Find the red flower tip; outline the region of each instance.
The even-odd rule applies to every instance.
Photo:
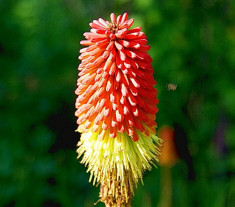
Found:
[[[91,28],[90,32],[83,33],[86,40],[79,42],[86,47],[80,50],[81,55],[79,57],[81,63],[79,66],[79,76],[76,93],[78,97],[76,101],[76,106],[77,110],[75,114],[78,118],[77,122],[80,126],[81,131],[84,132],[90,129],[98,133],[101,139],[107,131],[111,137],[115,138],[118,132],[122,133],[124,132],[133,138],[133,142],[138,140],[138,130],[148,136],[155,131],[156,124],[155,121],[155,115],[158,110],[155,104],[159,103],[156,97],[158,91],[153,87],[156,83],[153,78],[152,58],[147,53],[151,46],[147,45],[147,39],[145,35],[141,30],[141,27],[130,29],[135,19],[128,19],[128,13],[116,17],[113,12],[110,16],[111,22],[106,21],[101,18],[90,23]]]

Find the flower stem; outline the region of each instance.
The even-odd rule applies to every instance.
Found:
[[[131,178],[132,177],[128,177],[128,173],[129,172],[125,173],[125,184],[117,178],[117,171],[118,170],[114,169],[113,170],[110,174],[109,178],[108,178],[103,182],[101,182],[100,187],[100,197],[102,202],[104,202],[106,207],[131,207],[130,202],[132,196],[132,192],[130,187],[129,182],[133,182]]]
[[[160,202],[158,206],[161,207],[172,207],[172,185],[171,168],[169,167],[162,167],[161,178],[161,187],[162,191],[161,194],[161,198]]]

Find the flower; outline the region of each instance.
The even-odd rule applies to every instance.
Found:
[[[84,33],[86,40],[81,41],[81,45],[88,46],[80,50],[81,55],[79,57],[81,63],[78,68],[79,72],[79,77],[77,83],[78,88],[75,93],[79,96],[76,100],[76,110],[75,114],[78,118],[77,123],[79,126],[77,130],[81,133],[81,138],[78,144],[78,157],[82,156],[81,162],[87,166],[90,173],[90,181],[101,184],[101,189],[100,196],[102,201],[109,205],[129,203],[135,187],[142,178],[144,170],[151,170],[151,166],[155,164],[158,160],[159,150],[157,146],[161,140],[155,135],[156,121],[155,123],[156,114],[158,110],[156,106],[158,102],[156,96],[158,91],[153,87],[156,83],[153,77],[152,59],[147,53],[151,46],[147,45],[147,39],[140,26],[129,30],[135,20],[127,19],[129,14],[125,13],[117,17],[112,13],[110,16],[111,22],[106,21],[101,18],[90,23],[91,28],[90,32]]]
[[[159,164],[162,166],[169,167],[169,168],[175,165],[177,162],[179,158],[176,147],[174,139],[175,135],[174,130],[172,127],[165,125],[166,126],[162,126],[159,130],[159,136],[164,142],[161,153],[161,156],[159,156]]]

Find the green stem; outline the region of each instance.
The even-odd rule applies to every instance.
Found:
[[[171,168],[167,167],[162,167],[161,178],[161,199],[159,203],[158,207],[171,207],[172,205],[172,181],[171,172]]]

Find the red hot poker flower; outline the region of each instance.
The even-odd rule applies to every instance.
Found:
[[[140,27],[130,29],[134,21],[133,19],[128,20],[128,15],[126,13],[117,17],[111,13],[111,23],[100,18],[90,23],[91,28],[90,32],[83,33],[86,39],[80,42],[86,47],[80,50],[81,55],[79,57],[81,63],[78,68],[79,72],[76,93],[78,97],[76,101],[76,113],[78,126],[78,131],[82,133],[81,138],[78,144],[78,157],[83,156],[81,162],[88,166],[88,170],[91,174],[90,180],[94,178],[93,182],[101,184],[100,198],[108,206],[128,206],[134,189],[139,179],[142,180],[143,175],[143,171],[151,169],[151,165],[158,161],[159,149],[155,146],[161,141],[155,134],[157,106],[158,101],[156,97],[157,91],[154,87],[155,83],[153,76],[152,59],[147,53],[150,47],[147,43],[147,39]]]
[[[94,132],[99,132],[99,137],[101,140],[109,129],[111,138],[115,138],[118,132],[122,133],[125,132],[136,141],[138,140],[137,130],[143,133],[147,136],[151,133],[155,133],[155,115],[158,110],[155,105],[159,102],[156,97],[158,91],[153,87],[156,83],[153,77],[153,69],[151,65],[152,59],[147,53],[151,46],[147,45],[147,39],[145,35],[141,30],[141,26],[129,30],[134,21],[133,19],[127,20],[128,16],[126,12],[123,16],[119,15],[116,19],[115,14],[111,14],[111,23],[100,18],[90,23],[91,31],[83,34],[87,40],[80,41],[82,45],[89,46],[80,50],[81,54],[79,58],[82,62],[79,66],[80,74],[79,72],[78,87],[76,93],[78,96],[76,103],[76,116],[79,117],[77,122],[80,126],[80,130],[84,132],[92,128]]]

